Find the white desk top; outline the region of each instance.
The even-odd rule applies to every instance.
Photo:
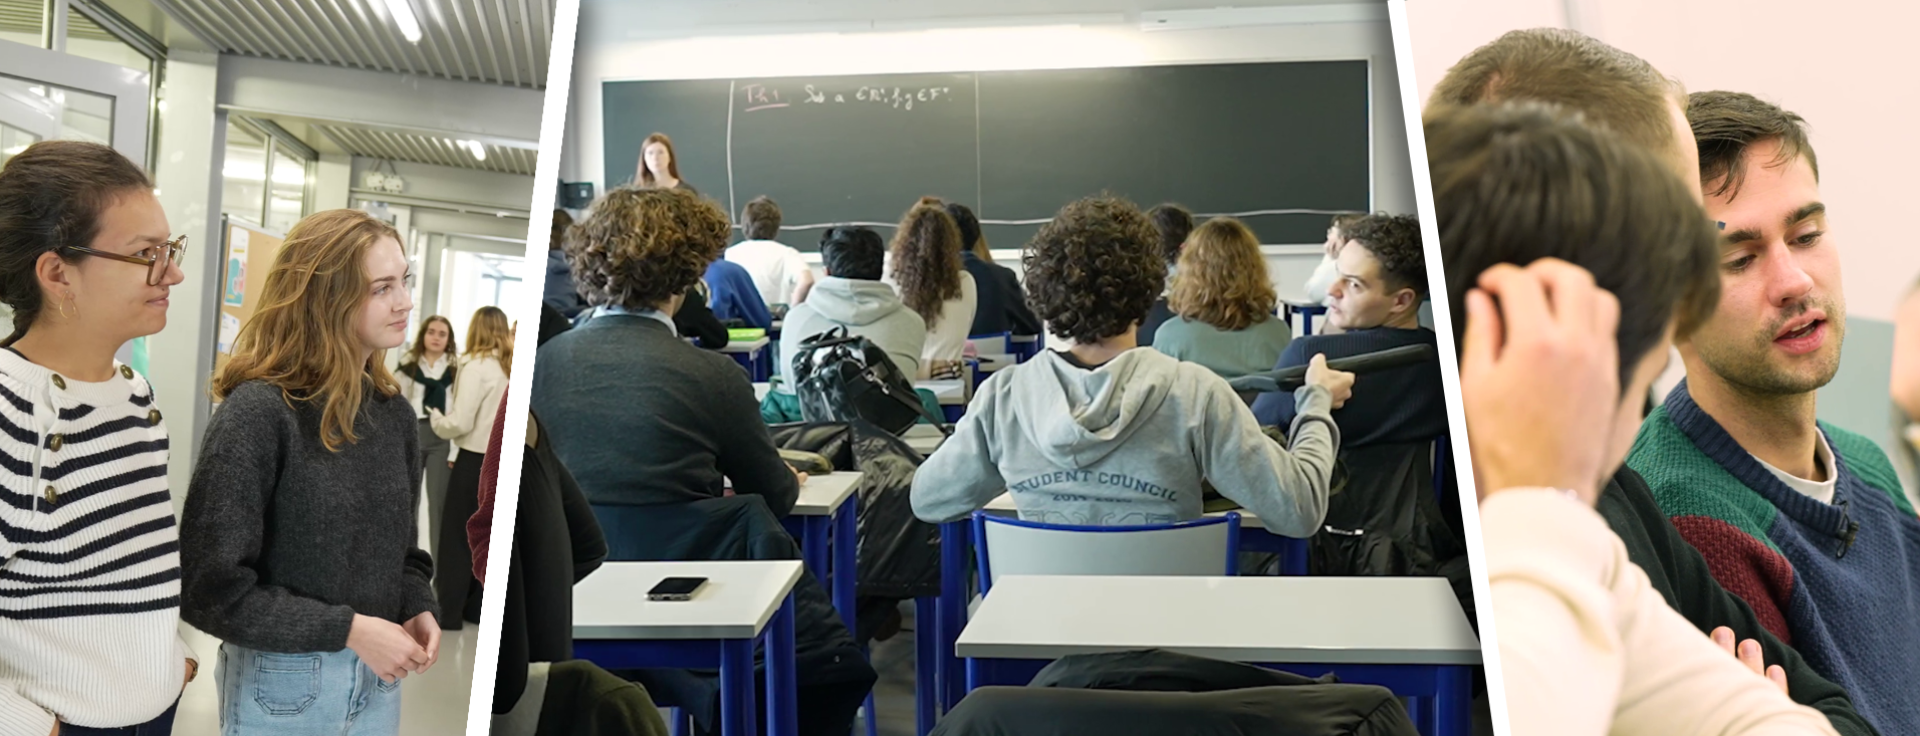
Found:
[[[987,511],[999,515],[1013,516],[1017,514],[1017,507],[1009,492],[1002,494],[991,501],[983,508]],[[1258,516],[1249,510],[1243,509],[1233,509],[1241,515],[1241,528],[1250,528],[1265,529]],[[1228,511],[1207,513],[1206,516],[1224,516]]]
[[[1016,335],[1018,334],[1010,336],[1010,342],[1017,343],[1029,343],[1038,341],[1039,337],[1038,335]]]
[[[826,475],[813,475],[801,486],[797,501],[792,511],[793,515],[812,516],[830,516],[853,492],[862,474],[858,472],[837,471]]]
[[[961,657],[1052,659],[1074,654],[1157,648],[1231,661],[1258,663],[1472,665],[1481,663],[1480,646],[1444,578],[1306,577],[1003,576],[994,585],[959,637],[955,651]]]
[[[932,391],[941,405],[962,405],[966,403],[966,396],[964,382],[958,379],[946,380],[921,380],[914,383],[915,389],[926,389]]]
[[[727,346],[718,351],[724,353],[747,353],[756,351],[768,345],[772,338],[764,337],[749,341],[742,341],[730,340]]]
[[[587,640],[748,639],[758,634],[774,614],[800,576],[803,562],[796,560],[773,561],[669,562],[608,562],[574,587],[574,638]],[[667,577],[705,577],[709,580],[686,602],[648,601],[647,592]]]
[[[771,382],[753,382],[756,400],[758,402],[764,401],[766,397],[771,390]]]
[[[925,424],[915,424],[901,436],[908,446],[923,455],[929,454],[935,450],[944,442],[945,436],[931,425]]]

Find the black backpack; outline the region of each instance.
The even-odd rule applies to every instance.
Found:
[[[898,369],[884,351],[862,336],[849,335],[844,325],[806,338],[789,359],[793,368],[794,385],[805,422],[847,422],[857,417],[896,435],[906,432],[920,417],[925,417],[944,434],[949,432],[941,418],[925,408],[914,389],[911,378]]]

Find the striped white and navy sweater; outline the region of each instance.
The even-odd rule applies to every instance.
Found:
[[[143,723],[163,713],[183,688],[184,659],[193,656],[178,636],[180,593],[179,539],[167,482],[168,436],[145,379],[122,365],[107,382],[89,383],[58,375],[8,350],[0,350],[0,735],[42,736],[52,730],[54,717],[79,726],[112,727]]]

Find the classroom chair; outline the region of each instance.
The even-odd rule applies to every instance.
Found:
[[[1193,576],[1237,575],[1240,522],[1239,513],[1162,525],[1115,526],[1058,525],[993,515],[983,510],[973,513],[972,524],[982,597],[988,594],[994,580],[1001,574],[1050,575],[1170,575]]]

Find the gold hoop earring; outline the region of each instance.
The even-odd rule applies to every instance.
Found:
[[[70,320],[77,314],[78,310],[71,293],[66,294],[65,301],[58,303],[58,309],[60,314],[63,319]],[[69,314],[68,306],[73,305],[72,312],[75,314]]]

